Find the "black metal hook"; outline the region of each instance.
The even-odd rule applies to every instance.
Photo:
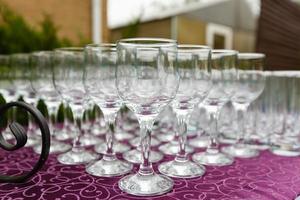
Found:
[[[4,105],[0,106],[0,116],[5,112],[12,107],[19,107],[25,110],[31,114],[34,118],[39,126],[42,136],[42,148],[39,160],[37,162],[34,166],[32,170],[21,175],[15,176],[0,175],[0,182],[19,183],[24,182],[31,177],[37,172],[41,169],[48,157],[50,148],[50,133],[49,128],[45,119],[38,109],[26,103],[22,102],[12,102]],[[11,144],[6,141],[0,133],[0,147],[8,151],[13,151],[18,149],[24,146],[27,141],[27,137],[25,129],[21,125],[16,122],[14,122],[9,125],[9,127],[16,140],[16,144]]]

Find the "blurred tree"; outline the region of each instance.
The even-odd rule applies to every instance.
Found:
[[[0,54],[7,54],[21,52],[30,52],[38,50],[51,50],[51,49],[63,46],[70,46],[70,41],[66,39],[59,39],[57,35],[57,29],[50,17],[47,15],[45,15],[43,21],[41,22],[38,30],[35,30],[34,28],[27,24],[23,17],[15,13],[1,0],[0,1]]]
[[[122,32],[122,38],[130,38],[137,37],[139,29],[140,21],[141,17],[138,17],[138,18],[128,25]]]

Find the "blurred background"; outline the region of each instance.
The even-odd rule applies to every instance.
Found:
[[[205,44],[215,48],[235,49],[241,52],[259,52],[267,54],[266,65],[266,70],[293,70],[300,69],[300,0],[62,0],[0,0],[0,54],[7,54],[19,52],[30,52],[38,50],[49,50],[63,46],[82,46],[88,43],[115,42],[120,38],[137,37],[159,37],[176,39],[180,43]]]

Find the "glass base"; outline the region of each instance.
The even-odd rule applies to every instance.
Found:
[[[123,123],[122,125],[122,129],[125,131],[131,131],[137,129],[137,125],[135,124],[127,123]]]
[[[225,136],[219,138],[219,142],[223,144],[235,144],[236,143],[236,139],[232,138],[224,137]]]
[[[300,153],[299,149],[295,149],[285,148],[278,146],[272,146],[270,149],[271,152],[276,155],[288,157],[295,157],[300,155]]]
[[[187,129],[187,136],[190,137],[197,135],[198,134],[197,130],[198,132],[197,127],[193,126],[188,126]]]
[[[260,150],[267,150],[271,147],[270,146],[269,144],[265,144],[261,143],[262,144],[248,144],[249,147],[253,149]]]
[[[169,142],[173,140],[174,140],[174,133],[168,132],[167,133],[161,134],[156,134],[156,138],[159,140],[163,142]]]
[[[193,161],[197,163],[209,166],[222,166],[231,165],[234,161],[234,159],[230,156],[220,152],[213,153],[205,152],[199,152],[201,153],[197,153],[192,156]]]
[[[105,142],[101,139],[91,134],[86,134],[84,135],[80,138],[80,142],[82,146],[90,146],[103,143]]]
[[[61,164],[70,165],[85,164],[90,162],[99,158],[99,155],[88,151],[83,149],[79,150],[73,150],[73,149],[65,153],[61,154],[57,157],[57,159]]]
[[[250,146],[245,145],[239,146],[241,145],[230,145],[232,146],[227,146],[222,148],[222,152],[223,152],[234,157],[243,158],[248,158],[257,157],[259,155],[259,151],[255,149],[248,147]]]
[[[138,164],[142,162],[142,158],[141,151],[137,150],[138,149],[133,149],[133,150],[123,153],[123,158],[129,162],[132,163]],[[158,162],[163,159],[163,155],[161,153],[154,151],[150,151],[150,155],[149,160],[151,163],[155,163]]]
[[[33,147],[41,143],[41,137],[37,135],[33,136],[29,136],[27,139],[27,143],[26,141],[25,147]]]
[[[116,132],[114,136],[115,136],[116,140],[120,141],[124,140],[128,140],[133,138],[134,137],[136,136],[125,131],[119,130],[121,131]]]
[[[117,142],[113,144],[113,149],[115,153],[122,153],[126,152],[130,150],[130,147],[127,145]],[[99,153],[104,154],[106,153],[107,147],[105,143],[100,144],[94,146],[96,147],[94,148],[95,152]]]
[[[197,137],[190,140],[188,142],[189,145],[196,148],[204,148],[208,146],[210,142],[210,140],[209,136],[197,136]]]
[[[3,137],[6,141],[9,140],[15,139],[14,135],[12,134],[9,128],[7,128],[2,132],[1,133]]]
[[[132,195],[141,196],[152,196],[164,194],[172,190],[173,186],[173,180],[163,175],[159,175],[154,173],[150,175],[143,175],[137,174],[133,175],[129,175],[121,179],[118,184],[120,189],[125,192]]]
[[[104,127],[99,127],[101,128],[98,127],[94,127],[96,128],[92,128],[91,133],[96,136],[98,136],[105,135],[107,131],[108,130]]]
[[[87,166],[86,168],[86,172],[92,175],[100,177],[110,177],[123,175],[128,173],[132,170],[133,166],[133,165],[124,161],[119,160],[115,157],[111,158],[107,157],[103,157],[101,160],[95,161]]]
[[[62,153],[66,152],[72,148],[72,146],[68,144],[62,142],[54,141],[56,140],[51,140],[51,143],[49,153],[51,154],[55,154]],[[41,154],[42,144],[39,144],[35,146],[34,145],[33,149],[37,154]]]
[[[129,141],[130,145],[134,146],[132,147],[137,147],[140,143],[140,137],[137,137]],[[151,140],[151,146],[156,146],[160,144],[160,141],[152,137]]]
[[[64,128],[65,129],[57,130],[59,131],[55,134],[55,138],[58,140],[63,141],[71,139],[74,139],[76,136],[75,130],[74,132],[72,131],[70,131]]]
[[[170,155],[176,155],[179,151],[179,143],[177,142],[172,142],[164,144],[160,146],[159,147],[159,151],[160,151],[165,154]],[[195,150],[193,148],[188,145],[186,145],[186,149],[185,147],[186,153],[191,153]]]
[[[188,160],[181,161],[177,161],[175,158],[175,160],[167,162],[160,164],[158,168],[159,172],[165,175],[176,178],[193,178],[202,176],[205,172],[205,167]]]

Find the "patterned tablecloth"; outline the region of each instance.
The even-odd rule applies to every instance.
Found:
[[[68,200],[77,199],[136,199],[156,199],[171,200],[211,199],[269,199],[288,200],[295,199],[300,193],[300,157],[290,158],[282,157],[274,155],[267,151],[263,151],[259,157],[248,159],[237,159],[233,165],[222,167],[208,167],[204,176],[200,178],[190,179],[174,179],[174,189],[170,192],[162,196],[153,197],[149,198],[132,196],[124,193],[118,188],[118,180],[122,177],[112,178],[103,178],[95,177],[86,173],[84,165],[72,166],[63,165],[57,162],[56,155],[51,155],[43,169],[36,176],[26,183],[20,184],[0,184],[0,198],[9,200],[26,199],[64,199]],[[0,149],[0,173],[18,173],[31,167],[38,157],[30,148],[22,148],[16,152],[8,154],[8,153]],[[165,156],[163,161],[172,159],[172,156]],[[157,164],[153,164],[156,171],[157,171]],[[136,171],[138,166],[135,166],[134,171]]]

